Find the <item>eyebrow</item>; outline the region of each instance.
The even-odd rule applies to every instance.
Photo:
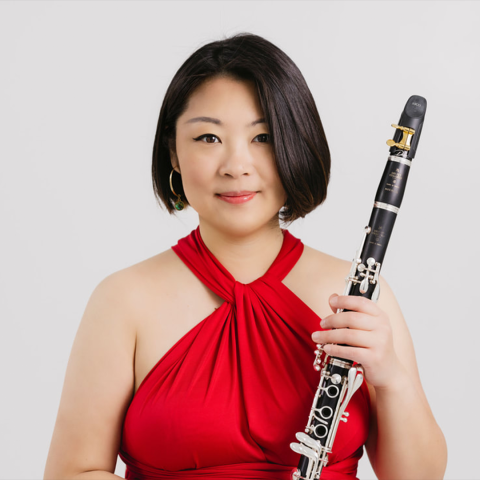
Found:
[[[189,120],[185,122],[185,124],[192,123],[200,122],[211,123],[218,125],[223,125],[223,123],[218,119],[210,117],[202,116],[200,117],[196,117]],[[246,127],[252,127],[258,124],[262,123],[266,123],[265,119],[264,118],[260,118],[246,125]]]

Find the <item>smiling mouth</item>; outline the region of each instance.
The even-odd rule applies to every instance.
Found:
[[[239,204],[247,202],[251,200],[255,197],[257,192],[248,192],[240,194],[231,192],[228,192],[224,194],[215,194],[218,198],[228,203],[233,204]]]
[[[218,196],[231,197],[236,197],[253,195],[254,194],[259,192],[253,191],[231,191],[233,192],[227,192],[214,194]]]

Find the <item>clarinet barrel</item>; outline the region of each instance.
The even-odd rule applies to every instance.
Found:
[[[363,296],[376,302],[379,296],[379,276],[395,221],[401,205],[411,164],[416,152],[425,116],[427,103],[423,97],[414,95],[409,98],[401,115],[398,125],[391,125],[396,129],[393,139],[387,141],[390,154],[376,194],[373,208],[368,225],[365,229],[361,243],[353,260],[346,284],[344,295]],[[314,369],[321,371],[320,381],[314,397],[305,432],[297,432],[296,437],[298,441],[290,444],[291,449],[300,455],[298,467],[292,471],[291,480],[318,480],[331,452],[337,431],[341,422],[347,423],[348,414],[345,410],[352,396],[362,384],[364,375],[362,366],[350,360],[328,356],[323,350],[323,345],[317,345],[315,352]]]

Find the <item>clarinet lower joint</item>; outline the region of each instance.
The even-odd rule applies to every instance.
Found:
[[[293,471],[291,476],[292,480],[319,480],[322,468],[328,464],[328,456],[331,452],[334,439],[340,422],[347,422],[348,414],[346,408],[355,391],[360,387],[363,381],[363,368],[358,364],[353,367],[353,362],[343,360],[325,355],[322,365],[320,382],[315,395],[305,432],[297,432],[296,437],[299,442],[289,444],[293,451],[302,455],[301,466]],[[321,345],[317,345],[315,368],[319,366],[317,359],[324,353]]]

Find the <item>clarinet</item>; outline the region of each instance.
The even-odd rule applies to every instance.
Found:
[[[388,140],[386,144],[390,147],[388,160],[376,194],[373,208],[369,222],[365,228],[360,246],[356,253],[346,280],[344,295],[363,296],[376,302],[380,294],[379,281],[380,271],[396,218],[402,201],[411,164],[417,148],[424,120],[427,102],[423,97],[414,95],[409,98],[401,115],[398,125],[392,124],[395,129],[393,140]],[[292,471],[291,480],[320,480],[322,470],[327,464],[340,422],[346,422],[349,414],[345,410],[353,395],[361,386],[364,376],[364,371],[361,365],[350,360],[331,356],[323,352],[323,345],[316,344],[314,367],[316,371],[321,371],[320,381],[311,408],[305,432],[297,432],[296,437],[299,443],[290,443],[291,450],[301,455],[297,468]],[[337,313],[344,311],[338,308]]]

